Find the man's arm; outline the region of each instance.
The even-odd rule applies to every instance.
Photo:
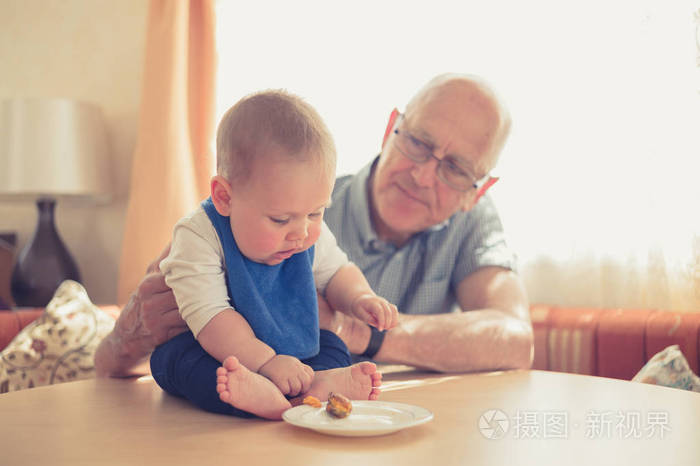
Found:
[[[468,312],[428,315],[400,315],[399,324],[387,333],[382,346],[374,359],[380,362],[405,364],[445,372],[457,372],[525,368],[529,368],[532,361],[533,337],[526,294],[522,282],[514,272],[498,267],[485,267],[465,278],[458,286],[457,296],[460,307]],[[338,313],[329,313],[327,308],[321,311],[322,325],[334,331],[345,341],[351,352],[361,354],[368,344],[370,333],[368,326]]]
[[[147,374],[149,370],[148,365],[148,357],[156,346],[185,331],[187,326],[180,316],[172,290],[165,284],[165,280],[158,267],[160,261],[168,255],[169,245],[154,262],[149,265],[146,276],[142,280],[121,313],[112,332],[105,337],[96,350],[94,361],[97,375],[102,376],[124,377]]]

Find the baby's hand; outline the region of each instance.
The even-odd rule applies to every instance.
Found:
[[[387,330],[392,328],[398,324],[398,314],[397,307],[393,304],[389,303],[386,299],[372,294],[362,294],[353,301],[351,308],[352,314],[359,319],[375,327],[379,330]]]
[[[277,355],[261,366],[257,372],[273,382],[284,395],[295,396],[307,392],[310,388],[314,375],[313,369],[296,358],[288,355]]]

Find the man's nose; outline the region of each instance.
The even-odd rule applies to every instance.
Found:
[[[417,185],[423,187],[431,187],[435,184],[439,160],[432,156],[429,160],[421,164],[415,163],[411,173]]]

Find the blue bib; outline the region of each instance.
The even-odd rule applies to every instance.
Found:
[[[296,254],[276,265],[267,265],[252,261],[242,255],[235,241],[230,225],[229,217],[222,216],[216,210],[210,197],[201,203],[221,241],[225,257],[226,277],[229,297],[232,307],[245,318],[250,325],[256,337],[273,348],[277,354],[290,355],[304,360],[319,353],[319,330],[317,297],[312,270],[314,247]]]

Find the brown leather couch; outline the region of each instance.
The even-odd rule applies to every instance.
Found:
[[[20,330],[40,316],[43,311],[42,309],[29,309],[31,310],[9,311],[0,311],[0,349],[4,349],[17,334]]]
[[[697,374],[700,363],[700,313],[682,313],[669,311],[578,308],[566,308],[541,305],[533,305],[531,310],[535,339],[534,369],[585,374],[630,380],[654,354],[671,344],[678,344],[689,363],[691,369]],[[41,314],[41,308],[16,311],[0,311],[0,349],[4,348],[18,332]],[[115,306],[102,306],[114,316],[118,310]]]
[[[567,308],[538,305],[530,307],[535,337],[535,357],[533,368],[553,371],[586,374],[628,380],[632,378],[653,355],[670,345],[678,344],[694,373],[698,374],[700,363],[700,312],[688,313],[642,309],[626,309]]]

